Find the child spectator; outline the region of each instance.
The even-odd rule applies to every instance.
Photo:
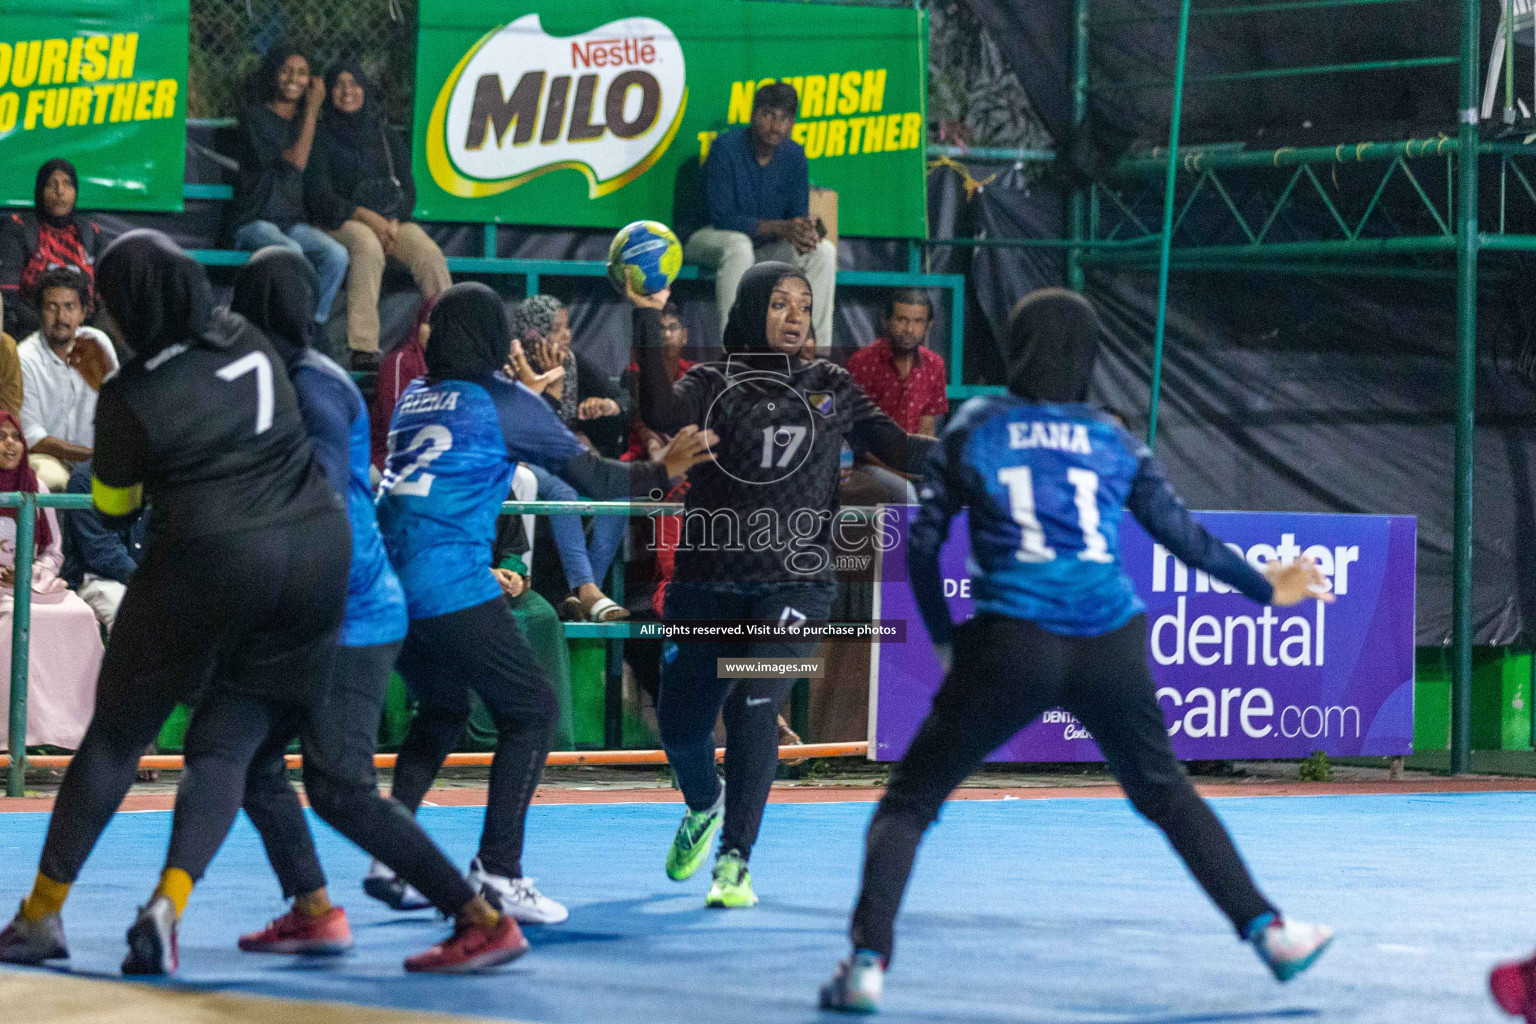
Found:
[[[303,254],[316,266],[321,285],[315,320],[323,325],[329,318],[331,305],[347,273],[348,257],[346,247],[312,224],[305,193],[305,171],[311,159],[320,109],[327,91],[323,79],[312,75],[308,58],[290,46],[276,46],[268,52],[252,79],[251,98],[240,118],[239,170],[233,202],[234,246],[251,252],[275,244]]]
[[[348,249],[350,261],[347,283],[347,339],[355,367],[378,362],[380,343],[379,296],[386,258],[395,258],[409,269],[424,299],[432,300],[452,284],[442,249],[411,218],[416,196],[408,149],[389,133],[372,83],[355,60],[346,59],[329,73],[328,81],[330,101],[317,130],[314,148],[305,172],[307,202],[317,224]]]
[[[382,474],[388,451],[388,435],[395,406],[411,381],[426,374],[425,348],[430,334],[430,313],[437,300],[435,296],[422,299],[414,323],[404,342],[380,360],[374,396],[370,409],[371,459],[373,466]]]

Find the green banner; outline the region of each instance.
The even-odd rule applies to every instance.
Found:
[[[676,195],[698,187],[698,162],[717,133],[747,124],[754,88],[774,79],[792,82],[801,99],[793,137],[806,148],[812,185],[837,190],[840,234],[885,237],[925,236],[925,16],[916,10],[724,0],[421,0],[414,144],[420,218],[614,228],[643,217],[672,222]]]
[[[189,26],[189,0],[8,0],[0,6],[0,183],[0,205],[31,207],[36,169],[49,158],[62,157],[76,165],[80,181],[78,205],[83,209],[142,210],[182,210]]]

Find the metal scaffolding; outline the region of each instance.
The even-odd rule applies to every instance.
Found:
[[[1147,437],[1155,442],[1162,380],[1169,273],[1173,270],[1453,278],[1456,286],[1456,393],[1453,532],[1452,771],[1466,772],[1469,760],[1472,657],[1472,489],[1478,258],[1481,249],[1536,251],[1536,235],[1509,231],[1512,221],[1536,226],[1536,216],[1509,218],[1510,196],[1536,214],[1536,168],[1522,160],[1536,160],[1536,146],[1479,140],[1480,4],[1475,0],[1461,0],[1459,55],[1184,75],[1191,19],[1401,2],[1397,0],[1279,0],[1252,4],[1192,7],[1190,0],[1179,0],[1173,79],[1127,82],[1124,88],[1167,88],[1172,91],[1167,149],[1121,161],[1107,179],[1073,191],[1068,200],[1068,281],[1081,289],[1085,267],[1150,267],[1155,262],[1158,278]],[[1185,83],[1237,83],[1276,77],[1407,68],[1451,64],[1460,65],[1457,129],[1437,138],[1253,151],[1227,145],[1180,150],[1180,119]],[[1091,21],[1089,0],[1074,0],[1072,73],[1074,126],[1086,120],[1089,92],[1089,44],[1095,25],[1174,19],[1172,12]],[[1334,174],[1342,164],[1374,164],[1381,174],[1362,209],[1342,209],[1319,180],[1319,166]],[[1480,156],[1499,160],[1499,217],[1496,231],[1480,234],[1478,222]],[[1280,189],[1266,198],[1234,200],[1231,175],[1273,174]],[[1405,190],[1418,199],[1407,218],[1387,215],[1382,199],[1391,190]],[[1443,162],[1446,194],[1438,200],[1424,184],[1426,161]],[[1510,102],[1510,64],[1505,63],[1506,107]],[[1444,264],[1454,254],[1454,270]]]

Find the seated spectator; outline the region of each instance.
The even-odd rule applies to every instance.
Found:
[[[513,338],[519,340],[533,371],[543,373],[564,369],[563,378],[553,380],[544,391],[544,396],[564,424],[606,458],[617,458],[623,449],[628,417],[629,395],[616,385],[600,367],[573,351],[568,309],[554,296],[540,294],[525,299],[513,308],[509,320]]]
[[[802,146],[790,138],[798,107],[798,96],[792,84],[777,82],[764,85],[755,93],[750,126],[722,134],[711,143],[704,168],[707,223],[688,235],[683,253],[689,262],[716,269],[717,306],[722,333],[744,272],[756,263],[771,260],[787,262],[806,274],[813,293],[813,326],[818,336],[831,344],[837,263],[836,246],[822,237],[809,216],[808,164]]]
[[[562,422],[597,451],[609,458],[620,454],[620,439],[625,435],[627,398],[598,367],[572,351],[567,307],[550,295],[535,295],[515,306],[509,319],[515,347],[511,370],[526,384],[543,393]],[[583,533],[579,515],[550,516],[550,525],[571,592],[559,605],[561,617],[572,620],[615,621],[629,617],[629,612],[602,592],[602,583],[623,542],[628,526],[625,516],[592,516],[590,538]],[[543,467],[529,465],[539,482],[539,500],[574,501],[580,497],[570,485]]]
[[[67,489],[71,467],[92,457],[96,403],[101,382],[119,366],[111,340],[98,329],[82,326],[89,313],[91,302],[90,286],[84,274],[74,268],[60,267],[46,271],[37,281],[36,302],[42,326],[18,345],[24,398],[19,418],[31,453],[31,463],[39,478],[56,494]]]
[[[309,222],[313,219],[306,201],[305,172],[312,156],[320,110],[326,94],[325,80],[311,74],[308,58],[289,46],[276,46],[267,53],[251,82],[252,97],[240,117],[239,168],[232,209],[235,247],[251,252],[275,244],[305,255],[317,269],[321,286],[315,320],[322,324],[329,320],[331,305],[347,273],[348,253],[342,244]]]
[[[127,526],[115,527],[107,525],[93,506],[64,513],[63,562],[62,578],[92,610],[104,630],[110,633],[130,578],[144,558],[147,517],[139,515]],[[68,493],[91,494],[91,464],[88,460],[76,466],[69,478]]]
[[[347,248],[350,259],[347,283],[347,339],[355,367],[377,363],[380,346],[379,296],[386,258],[395,258],[409,269],[424,299],[433,299],[452,284],[442,249],[411,218],[416,196],[408,149],[388,132],[373,83],[367,80],[356,60],[345,60],[328,77],[330,101],[321,120],[305,174],[307,202],[316,223]]]
[[[9,302],[4,309],[3,328],[14,337],[22,337],[38,329],[38,312],[31,303],[38,279],[50,268],[69,266],[77,268],[93,284],[94,262],[102,247],[99,226],[77,214],[78,178],[73,164],[60,158],[46,161],[37,171],[33,212],[12,212],[0,225],[0,295]]]
[[[0,330],[0,408],[14,416],[19,416],[23,398],[22,377],[17,344],[12,335]],[[0,291],[0,319],[3,319],[5,308],[4,293]]]
[[[61,533],[55,510],[40,509],[35,521],[35,554],[30,581],[31,601],[26,744],[77,748],[93,713],[97,677],[104,651],[96,616],[78,596],[69,590],[59,574],[62,566]],[[16,559],[17,509],[0,509],[0,685],[8,703]],[[27,446],[19,422],[8,413],[0,412],[0,491],[50,493],[33,472],[27,460]],[[8,722],[0,722],[0,742],[10,749]]]
[[[910,287],[892,291],[887,300],[884,334],[851,356],[846,364],[851,376],[877,406],[909,433],[937,437],[937,419],[948,412],[946,368],[942,357],[924,345],[933,317],[932,301],[924,291]],[[868,505],[882,502],[916,504],[916,495],[911,481],[866,455],[859,459],[841,488],[840,497],[845,505]]]
[[[430,332],[430,313],[436,301],[436,296],[422,299],[415,320],[403,343],[380,360],[373,399],[370,406],[371,462],[381,474],[388,454],[388,435],[394,409],[410,382],[426,374],[425,349]]]

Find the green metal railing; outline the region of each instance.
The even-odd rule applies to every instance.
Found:
[[[23,796],[25,779],[31,601],[30,583],[34,563],[35,519],[38,509],[77,510],[92,508],[91,497],[80,494],[40,494],[21,492],[0,492],[0,508],[17,508],[14,600],[11,645],[11,668],[8,712],[10,756],[6,788],[7,796]],[[566,638],[603,639],[609,643],[605,695],[605,744],[612,750],[622,745],[622,737],[615,733],[622,725],[622,641],[634,631],[629,623],[576,622],[563,624]],[[680,503],[575,501],[571,502],[528,501],[503,503],[500,515],[567,513],[585,515],[655,516],[681,512]],[[611,598],[623,602],[623,559],[615,560]]]

